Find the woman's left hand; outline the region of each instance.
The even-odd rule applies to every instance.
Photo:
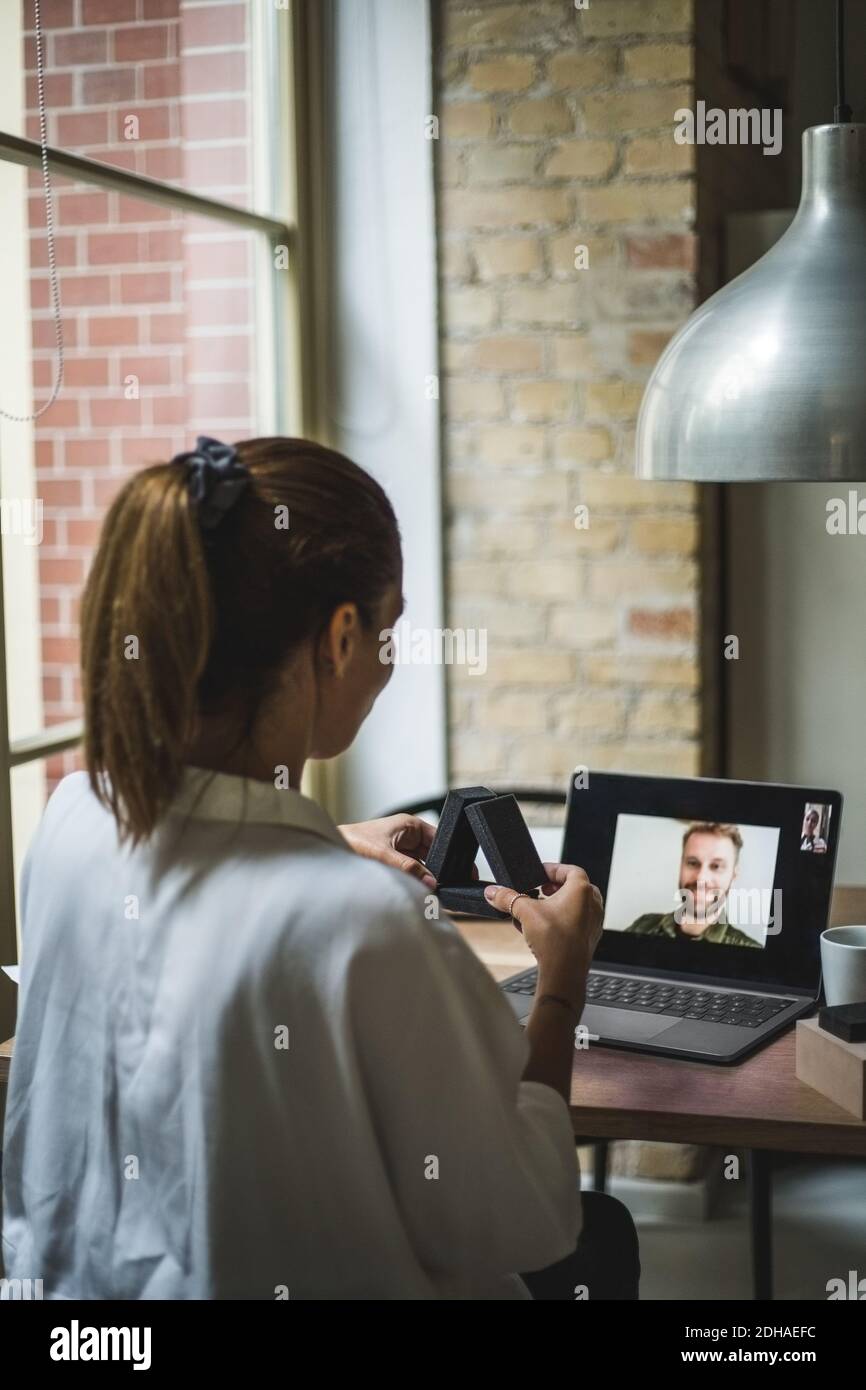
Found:
[[[435,888],[437,882],[420,860],[429,850],[435,834],[435,827],[419,817],[407,814],[397,814],[389,817],[338,827],[341,833],[353,850],[361,856],[371,858],[410,874],[431,888]]]

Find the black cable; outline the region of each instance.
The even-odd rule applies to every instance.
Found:
[[[844,33],[845,25],[844,0],[836,0],[836,104],[834,110],[834,122],[838,124],[850,122],[852,118],[852,110],[845,100],[845,48]]]

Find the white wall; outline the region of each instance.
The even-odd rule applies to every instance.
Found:
[[[406,615],[413,627],[442,627],[441,526],[438,401],[427,397],[428,378],[437,374],[436,266],[432,142],[424,137],[425,119],[431,114],[432,88],[429,16],[426,0],[331,0],[328,6],[331,29],[328,99],[332,125],[328,158],[335,231],[331,293],[330,360],[325,405],[330,441],[380,480],[395,506],[404,541]],[[342,819],[357,819],[444,786],[446,769],[443,668],[399,665],[354,746],[338,763],[336,812]]]
[[[845,799],[837,883],[866,885],[866,536],[828,536],[825,525],[827,499],[840,495],[838,487],[818,484],[753,484],[730,488],[729,587],[731,630],[741,636],[741,660],[727,665],[730,706],[730,776],[825,784],[842,791]],[[792,208],[799,201],[802,129],[834,119],[834,7],[809,0],[792,0],[794,52],[785,148]],[[857,122],[866,119],[866,3],[856,0],[846,6],[848,99]],[[750,250],[739,237],[728,275],[736,274],[766,249],[784,227],[754,223]],[[866,484],[857,491],[866,499]]]
[[[741,636],[740,660],[730,663],[731,776],[817,785],[840,790],[845,798],[836,882],[855,885],[866,885],[866,536],[829,536],[825,530],[826,499],[840,495],[839,486],[803,484],[740,485],[733,500],[734,533],[730,631]]]
[[[729,697],[729,776],[814,785],[840,790],[845,798],[836,883],[866,885],[866,535],[829,536],[826,529],[826,500],[848,494],[849,484],[740,484],[729,488],[728,587],[729,631],[740,638],[740,659],[725,663]],[[737,217],[735,238],[727,238],[732,255],[729,279],[764,252],[784,229],[785,218]],[[866,485],[859,486],[858,495],[866,500]]]

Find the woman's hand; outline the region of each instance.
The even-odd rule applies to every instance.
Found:
[[[514,902],[514,918],[538,962],[540,983],[543,976],[547,989],[554,983],[558,992],[576,998],[582,990],[591,959],[602,934],[603,902],[599,890],[591,884],[584,870],[574,865],[547,863],[543,865],[549,881],[543,887],[543,897],[538,899],[522,896],[515,898],[515,889],[497,886],[485,889],[485,897],[499,910],[509,912]]]
[[[525,1031],[530,1055],[522,1079],[549,1085],[570,1103],[577,1034],[575,1027],[583,1016],[586,999],[586,982],[592,957],[601,936],[603,919],[603,902],[599,890],[590,882],[584,870],[576,866],[547,863],[544,867],[548,879],[541,898],[516,897],[513,889],[498,887],[485,889],[485,896],[500,910],[509,911],[513,903],[516,920],[538,962],[536,995]]]
[[[406,814],[399,814],[365,822],[337,827],[355,853],[399,869],[417,878],[431,889],[436,887],[436,881],[421,861],[429,850],[436,832],[435,827],[419,817]]]

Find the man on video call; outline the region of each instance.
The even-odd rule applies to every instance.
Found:
[[[690,824],[684,835],[679,873],[680,906],[668,913],[649,913],[641,915],[627,929],[630,933],[741,946],[759,946],[758,942],[727,922],[726,915],[728,893],[737,874],[739,857],[743,841],[737,825],[712,822]]]

